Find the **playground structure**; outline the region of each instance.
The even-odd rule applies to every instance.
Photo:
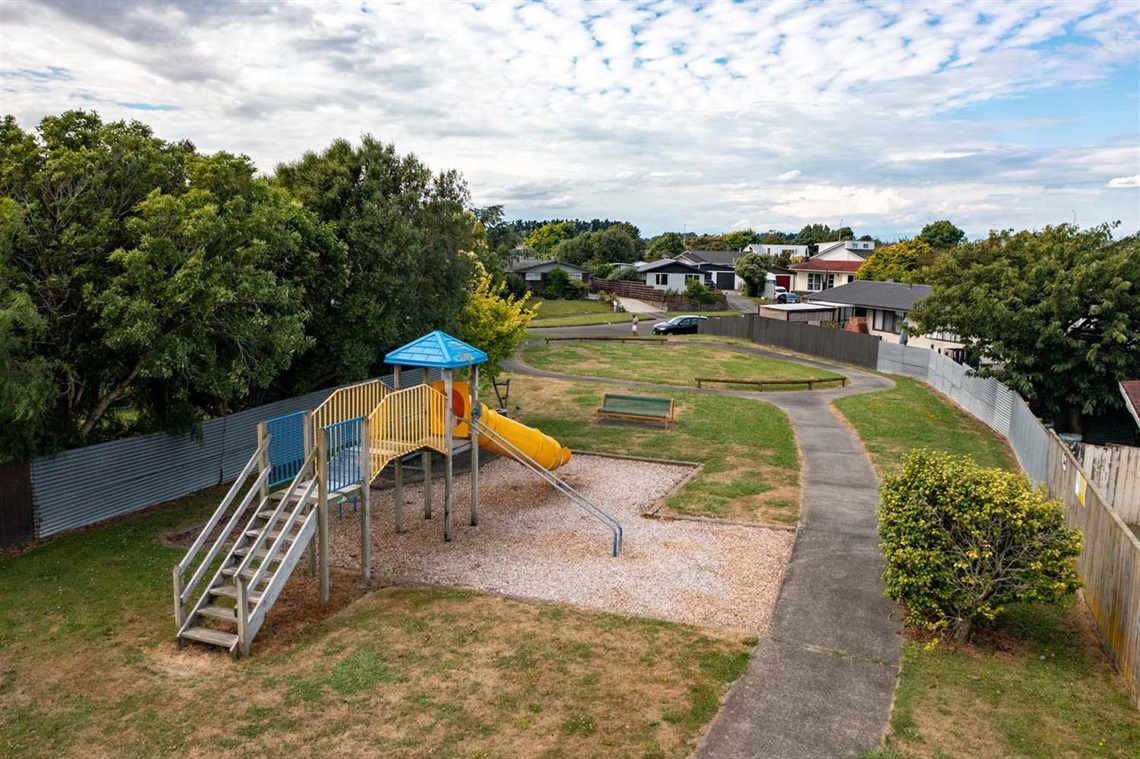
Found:
[[[485,353],[438,330],[385,355],[385,362],[395,367],[391,387],[376,379],[337,389],[318,408],[260,422],[256,450],[173,573],[176,639],[180,648],[189,640],[226,648],[235,658],[249,654],[251,644],[296,566],[307,553],[310,572],[319,576],[321,603],[330,599],[329,506],[354,499],[360,511],[362,576],[371,581],[371,519],[370,484],[390,464],[393,468],[396,533],[404,532],[403,472],[418,457],[424,480],[424,518],[431,519],[432,456],[444,456],[444,541],[453,540],[452,493],[454,455],[471,452],[471,526],[479,522],[479,449],[495,452],[518,462],[601,523],[612,534],[611,554],[616,557],[621,545],[623,528],[615,519],[552,472],[570,460],[571,451],[543,433],[499,414],[478,401],[479,365],[488,361]],[[420,381],[403,388],[404,368],[421,369]],[[454,380],[455,369],[470,370],[470,383]],[[430,380],[433,369],[442,373],[442,380]]]

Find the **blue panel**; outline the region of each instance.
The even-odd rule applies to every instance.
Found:
[[[292,481],[300,470],[306,454],[304,444],[305,411],[290,414],[265,421],[270,440],[268,451],[268,456],[271,472],[268,484],[271,488]]]
[[[328,490],[332,492],[361,481],[360,461],[361,457],[361,439],[363,416],[325,426],[328,460]]]

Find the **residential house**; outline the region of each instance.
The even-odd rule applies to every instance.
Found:
[[[742,252],[745,254],[750,253],[756,253],[762,255],[768,255],[775,259],[785,255],[792,261],[803,260],[809,256],[809,250],[807,245],[782,244],[752,244],[745,247]]]
[[[639,268],[639,272],[642,276],[646,284],[659,290],[668,291],[684,292],[689,281],[695,280],[703,284],[706,278],[704,272],[694,266],[678,260],[668,259],[661,259]]]
[[[705,274],[704,283],[716,289],[725,290],[734,289],[741,290],[745,284],[735,274],[735,262],[746,254],[740,251],[704,251],[688,250],[673,260],[692,266]]]
[[[1124,398],[1126,407],[1129,412],[1139,428],[1140,426],[1140,379],[1134,380],[1123,381],[1119,383],[1120,390]]]
[[[875,242],[850,240],[819,243],[817,253],[805,261],[794,264],[788,268],[795,273],[790,290],[807,293],[818,292],[855,281],[855,275],[861,265],[873,251]]]
[[[534,292],[541,292],[545,286],[546,275],[558,267],[567,273],[571,279],[588,283],[591,275],[588,271],[577,266],[548,259],[520,258],[512,258],[507,268],[508,272],[515,273],[523,277],[529,289]]]
[[[836,307],[835,320],[844,323],[855,317],[865,318],[869,333],[887,341],[932,349],[961,361],[963,344],[954,335],[939,333],[924,335],[913,332],[913,327],[906,323],[907,314],[914,308],[915,304],[932,293],[932,286],[926,285],[871,281],[857,281],[829,289],[824,293],[807,296],[805,300],[813,304]]]

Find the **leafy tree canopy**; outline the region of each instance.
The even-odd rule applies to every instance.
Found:
[[[691,250],[707,250],[726,251],[731,250],[728,243],[721,235],[705,234],[700,235],[689,235],[684,241],[686,249]]]
[[[568,222],[554,222],[546,224],[532,231],[525,239],[524,244],[535,251],[540,256],[544,258],[553,258],[555,250],[560,243],[572,239],[576,234],[573,223]]]
[[[878,248],[873,252],[859,268],[856,278],[863,280],[875,280],[879,281],[892,280],[898,282],[914,282],[920,262],[931,255],[933,249],[922,240],[916,239]]]
[[[482,370],[491,380],[501,373],[503,361],[510,357],[525,336],[527,327],[536,311],[528,306],[529,292],[519,297],[509,294],[504,283],[497,283],[476,259],[473,263],[474,272],[469,284],[469,295],[465,305],[458,317],[458,336],[466,342],[486,352],[489,359]]]
[[[645,261],[653,261],[665,258],[674,258],[684,253],[686,249],[685,243],[680,233],[672,232],[667,232],[651,239],[646,248]]]
[[[1097,415],[1122,405],[1117,383],[1140,375],[1140,237],[1132,236],[1113,243],[1110,224],[1084,230],[1064,224],[1039,231],[992,231],[986,240],[964,243],[949,251],[927,273],[935,293],[919,303],[912,313],[923,333],[942,331],[955,334],[975,353],[997,364],[981,368],[981,374],[995,376],[1031,400],[1035,400],[1054,413],[1067,412],[1071,430],[1080,431],[1080,414]]]
[[[620,227],[616,225],[600,232],[586,232],[558,244],[554,249],[552,257],[564,262],[584,267],[590,261],[602,263],[619,263],[636,261],[638,254],[636,242]]]
[[[722,238],[729,247],[730,250],[740,251],[750,244],[756,244],[760,242],[760,235],[749,228],[745,230],[736,230],[723,234]]]
[[[767,274],[772,264],[771,256],[749,253],[736,261],[734,272],[744,280],[746,287],[746,294],[754,297],[760,294],[764,286]]]
[[[935,249],[947,249],[952,248],[962,242],[965,238],[965,232],[947,220],[939,220],[924,226],[917,238]]]

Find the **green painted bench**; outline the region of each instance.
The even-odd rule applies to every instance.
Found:
[[[607,393],[603,397],[602,406],[597,409],[597,413],[600,418],[612,418],[645,421],[662,422],[666,428],[674,419],[674,404],[671,398],[626,395]]]

